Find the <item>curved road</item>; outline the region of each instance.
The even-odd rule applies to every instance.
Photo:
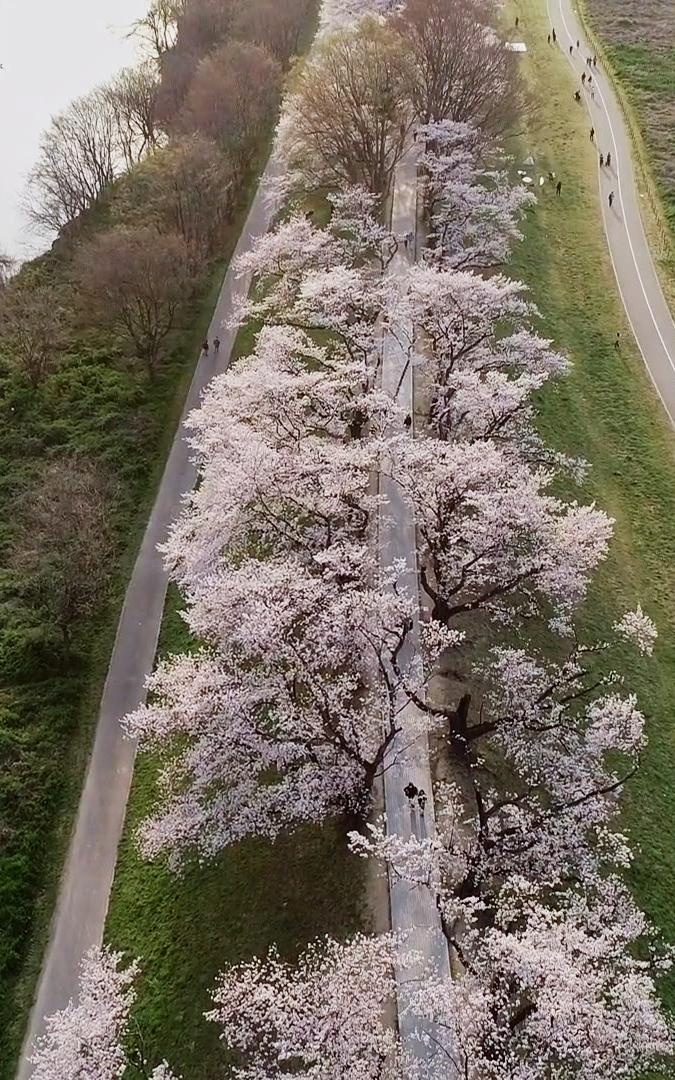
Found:
[[[186,414],[198,405],[203,389],[215,375],[227,369],[237,332],[223,324],[232,313],[234,301],[248,294],[249,277],[238,277],[232,268],[238,256],[250,248],[254,240],[268,230],[275,208],[267,192],[268,181],[278,173],[277,163],[271,158],[260,183],[226,275],[208,334],[210,342],[217,335],[222,339],[219,356],[212,354],[198,364],[127,591],[103,693],[94,744],[61,883],[44,962],[17,1073],[18,1080],[28,1080],[33,1070],[28,1060],[33,1040],[44,1032],[44,1018],[65,1007],[77,993],[80,961],[87,950],[102,941],[110,894],[134,766],[135,744],[123,737],[119,720],[144,699],[146,678],[153,668],[168,582],[157,547],[166,539],[168,527],[179,513],[183,494],[193,488],[197,476],[182,429]]]
[[[675,324],[661,287],[643,226],[632,158],[632,146],[621,108],[610,81],[599,66],[589,69],[585,59],[594,52],[585,42],[582,27],[570,0],[547,0],[549,19],[556,31],[558,44],[576,75],[589,112],[591,126],[595,127],[595,142],[599,153],[611,152],[612,168],[598,168],[600,194],[605,230],[618,287],[631,327],[649,374],[671,422],[675,427]],[[591,70],[594,89],[593,94],[581,85],[581,74]],[[613,190],[615,198],[611,209],[607,200]]]

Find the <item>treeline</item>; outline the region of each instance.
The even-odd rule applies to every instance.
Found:
[[[276,122],[285,69],[311,29],[315,0],[291,0],[281,5],[265,0],[155,0],[136,30],[147,43],[147,58],[76,101],[51,121],[29,180],[26,201],[32,224],[45,235],[58,234],[50,252],[13,273],[9,259],[0,260],[0,500],[2,508],[0,598],[0,1039],[7,1070],[22,1030],[17,987],[34,927],[36,899],[57,856],[54,849],[60,810],[78,788],[71,761],[74,736],[94,710],[130,540],[135,535],[186,363],[194,356],[200,313],[236,230],[251,182]]]

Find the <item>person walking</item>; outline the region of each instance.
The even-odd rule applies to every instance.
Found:
[[[582,86],[585,86],[586,80],[586,74],[584,71],[582,74],[581,80],[582,82]]]
[[[417,799],[420,811],[422,818],[424,815],[427,798],[426,793],[421,788],[418,792]]]
[[[557,37],[555,28],[552,28],[552,38],[554,45],[557,41]]]
[[[408,800],[411,811],[413,811],[415,807],[415,800],[418,796],[418,790],[414,784],[410,780],[403,790]]]
[[[556,185],[556,196],[561,196],[562,182],[559,180]]]
[[[601,169],[604,165],[604,155],[600,152],[599,158],[599,162]]]
[[[578,51],[580,47],[580,42],[578,39],[576,42],[576,47]]]
[[[550,47],[551,44],[551,36],[549,32],[547,39],[547,42]]]
[[[589,74],[587,79],[589,87],[592,83],[592,76],[593,75]]]
[[[578,89],[575,93],[575,100],[578,104],[581,100],[581,94],[579,90]]]
[[[209,356],[209,344],[208,340],[205,340],[202,345],[202,351],[205,356]]]
[[[598,66],[597,65],[597,55],[594,55],[592,60],[593,66],[594,67]]]
[[[219,337],[215,336],[213,343],[214,347],[214,351],[216,355],[219,353],[220,345],[221,343]]]
[[[589,135],[590,139],[592,142],[594,141],[595,131],[594,127],[591,127]]]
[[[410,413],[408,413],[405,418],[404,423],[405,428],[409,430],[411,428],[412,424],[412,418]]]
[[[608,202],[610,209],[612,208],[614,200],[615,194],[612,190],[609,194],[608,198]]]
[[[519,18],[520,17],[516,16],[515,21],[515,26],[517,30],[519,26]]]
[[[570,57],[572,56],[573,52],[573,46],[574,45],[570,44],[569,49],[569,53]]]
[[[611,166],[611,152],[608,152],[606,158],[606,165],[609,169]]]

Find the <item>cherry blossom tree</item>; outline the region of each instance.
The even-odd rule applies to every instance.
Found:
[[[122,954],[105,949],[92,948],[82,961],[78,999],[46,1020],[46,1034],[37,1040],[31,1060],[34,1080],[113,1080],[132,1075],[142,1075],[151,1080],[176,1080],[165,1062],[152,1069],[145,1060],[141,1048],[132,1046],[130,1014],[136,999],[134,986],[139,970],[136,961],[124,965]]]
[[[240,1061],[233,1073],[237,1080],[280,1080],[291,1071],[303,1077],[319,1076],[326,1080],[342,1080],[346,1075],[361,1080],[393,1080],[400,1076],[400,1050],[394,1029],[385,1023],[384,1010],[396,991],[394,976],[395,943],[391,937],[368,938],[360,935],[342,944],[330,939],[310,946],[295,966],[283,962],[274,950],[265,958],[239,964],[221,973],[214,995],[215,1009],[207,1016],[221,1027],[224,1042]]]
[[[613,522],[598,508],[563,502],[545,491],[553,478],[549,471],[531,469],[490,442],[449,444],[434,440],[413,441],[404,438],[389,441],[391,474],[413,505],[421,542],[421,579],[439,621],[446,622],[480,610],[500,620],[509,621],[536,612],[543,603],[564,619],[583,600],[591,573],[606,555]]]

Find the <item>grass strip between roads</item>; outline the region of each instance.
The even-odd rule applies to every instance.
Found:
[[[306,828],[273,844],[254,839],[227,849],[211,865],[190,865],[179,877],[160,865],[142,861],[134,845],[134,829],[152,808],[159,761],[143,754],[138,760],[108,919],[107,941],[132,956],[141,958],[144,972],[135,1017],[150,1061],[166,1059],[187,1080],[222,1080],[225,1058],[217,1026],[204,1021],[203,1014],[211,1005],[210,990],[214,987],[218,971],[227,964],[265,952],[275,942],[283,957],[294,958],[309,940],[327,934],[342,937],[369,924],[364,905],[364,863],[347,851],[346,833],[339,823],[321,828]],[[183,602],[173,586],[168,597],[159,650],[161,656],[192,649],[187,629],[179,613]]]
[[[542,315],[541,331],[575,362],[570,376],[542,395],[540,428],[547,442],[571,454],[585,457],[593,466],[580,495],[595,500],[617,520],[611,554],[594,584],[584,615],[587,629],[601,634],[622,610],[639,600],[657,623],[660,635],[653,658],[640,661],[627,652],[623,663],[627,689],[636,693],[647,716],[648,743],[638,776],[629,783],[624,801],[623,824],[638,852],[630,878],[639,903],[670,941],[675,940],[675,913],[672,902],[675,885],[675,727],[673,716],[675,692],[675,448],[674,435],[650,382],[621,305],[603,231],[598,192],[596,152],[588,140],[587,112],[573,104],[574,81],[561,51],[547,47],[548,25],[545,0],[510,0],[504,17],[520,16],[520,33],[529,48],[522,62],[537,105],[526,135],[518,140],[518,156],[534,155],[536,176],[554,170],[564,185],[559,200],[548,183],[541,189],[536,209],[527,217],[525,242],[516,252],[512,272],[527,283]],[[671,976],[662,983],[663,997],[671,1010],[675,1004],[675,981]],[[618,329],[623,343],[618,354],[613,342]]]

